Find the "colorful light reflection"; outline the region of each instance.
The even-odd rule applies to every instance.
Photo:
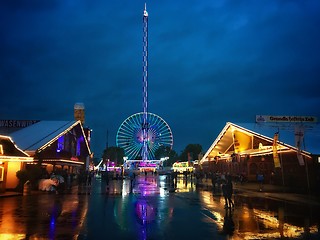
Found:
[[[135,207],[135,211],[140,223],[142,224],[146,224],[152,222],[155,218],[156,212],[154,207],[149,203],[147,203],[147,201],[143,199],[140,199],[136,202]]]

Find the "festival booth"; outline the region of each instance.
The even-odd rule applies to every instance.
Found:
[[[160,160],[132,160],[124,159],[124,163],[123,166],[125,171],[128,170],[137,170],[140,172],[155,172],[160,169],[163,165],[163,162]]]
[[[10,135],[17,145],[34,159],[34,164],[40,164],[50,173],[53,171],[61,170],[66,171],[69,173],[76,173],[88,166],[91,153],[89,145],[90,135],[90,130],[85,131],[80,121],[40,121],[22,129],[14,132]]]
[[[228,173],[236,177],[242,177],[249,181],[256,181],[258,175],[264,175],[264,182],[274,184],[297,187],[308,189],[315,189],[318,181],[317,176],[319,175],[320,137],[320,127],[316,124],[285,124],[270,124],[265,122],[247,123],[237,124],[228,122],[203,157],[200,162],[201,169],[206,173],[212,172],[219,173]]]
[[[172,168],[173,171],[175,172],[182,173],[189,172],[193,172],[194,170],[194,161],[178,162],[180,161],[173,163]]]
[[[32,163],[34,159],[17,147],[9,136],[0,135],[0,192],[4,192],[8,189],[14,189],[17,185],[19,181],[16,176],[16,172],[24,168],[26,163]]]

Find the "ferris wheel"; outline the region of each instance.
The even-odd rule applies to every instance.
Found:
[[[155,114],[147,112],[147,126],[143,129],[143,117],[144,113],[140,112],[132,115],[125,120],[120,126],[117,133],[116,138],[116,142],[117,146],[124,149],[125,155],[130,160],[140,159],[142,153],[143,141],[143,130],[146,129],[147,131],[148,160],[155,160],[155,153],[157,149],[162,146],[168,146],[172,149],[173,142],[173,138],[171,130],[169,126],[162,118]]]

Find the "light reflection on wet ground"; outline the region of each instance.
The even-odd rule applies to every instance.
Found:
[[[119,181],[110,181],[108,185],[98,177],[94,182],[92,187],[83,187],[73,189],[72,193],[61,195],[42,193],[24,196],[4,198],[0,199],[0,239],[137,239],[141,240],[148,239],[284,239],[300,238],[319,239],[319,208],[311,205],[302,205],[261,198],[248,197],[240,193],[235,196],[236,208],[232,211],[224,209],[224,202],[219,193],[215,194],[197,188],[190,180],[186,181],[182,176],[176,184],[177,191],[173,192],[165,176],[142,176],[137,178],[133,189],[130,189],[130,180]]]

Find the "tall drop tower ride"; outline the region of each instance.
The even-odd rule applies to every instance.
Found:
[[[157,150],[161,147],[168,147],[172,149],[173,142],[173,138],[171,130],[168,124],[159,116],[148,111],[148,14],[145,3],[143,14],[143,59],[142,63],[143,67],[142,82],[142,112],[134,114],[127,118],[120,126],[117,133],[116,140],[117,146],[123,148],[127,160],[135,160],[144,162],[142,165],[151,160],[155,160]]]
[[[145,5],[143,16],[143,122],[142,127],[143,137],[142,158],[143,161],[148,159],[148,123],[147,119],[148,107],[148,13],[146,9],[146,2]]]

